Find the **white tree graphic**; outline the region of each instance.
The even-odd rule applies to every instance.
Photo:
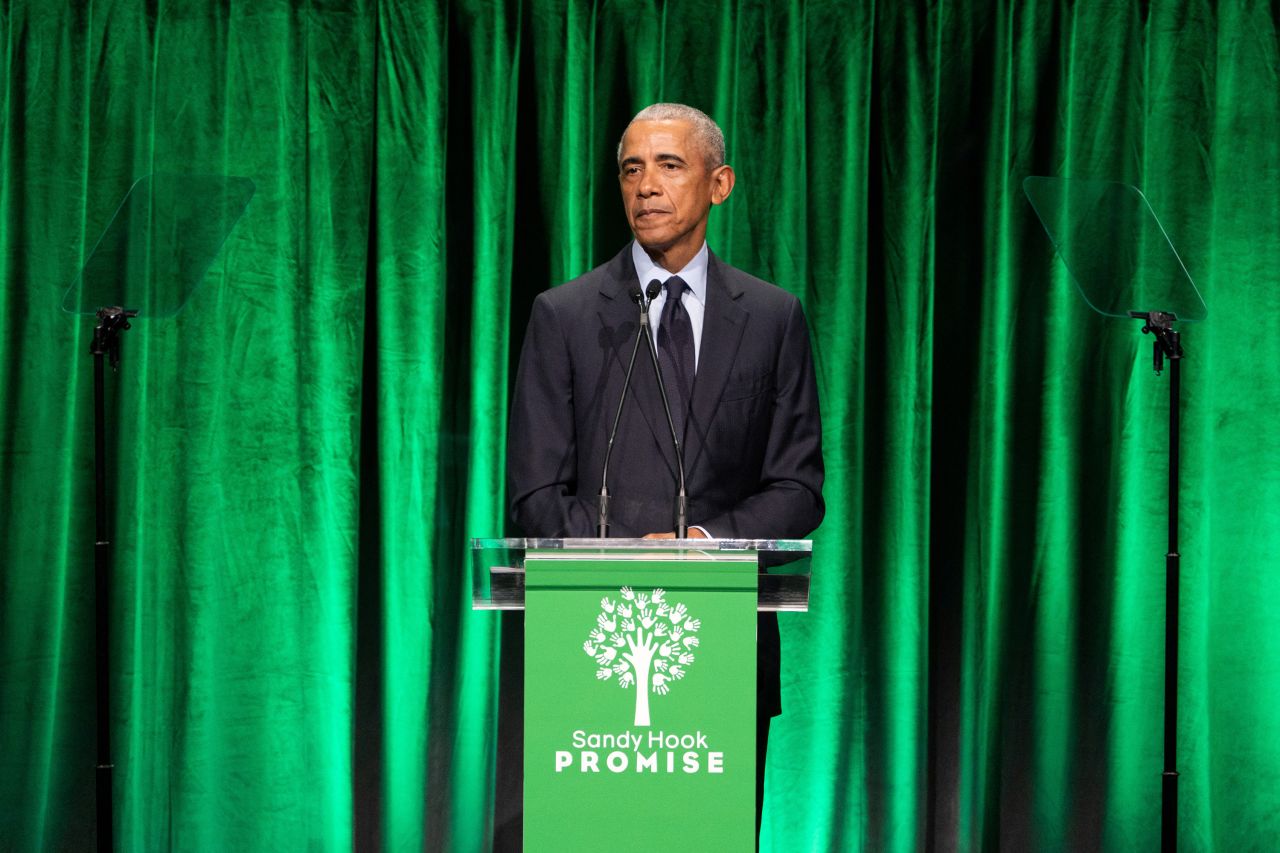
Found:
[[[649,692],[667,695],[672,682],[682,679],[695,659],[694,650],[699,644],[700,620],[689,618],[685,605],[667,603],[663,589],[637,594],[629,587],[621,587],[621,601],[615,602],[606,596],[600,600],[601,612],[582,649],[599,665],[595,676],[602,681],[615,678],[622,689],[636,686],[635,726],[650,726]]]

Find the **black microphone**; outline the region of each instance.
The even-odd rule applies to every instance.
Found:
[[[648,310],[648,302],[644,297],[638,283],[632,283],[628,296],[640,307],[640,316],[639,325],[624,378],[624,382],[615,416],[608,440],[602,472],[602,483],[599,495],[598,517],[597,528],[599,538],[607,538],[608,525],[609,493],[607,487],[607,477],[610,458],[633,371],[635,359],[642,335],[646,336],[649,329]]]
[[[676,455],[678,470],[678,491],[676,499],[676,538],[681,539],[688,539],[687,506],[687,498],[682,443],[676,432],[662,376],[656,348],[647,321],[644,325],[644,331],[658,384]],[[650,302],[661,292],[662,284],[656,279],[648,284],[647,294]]]

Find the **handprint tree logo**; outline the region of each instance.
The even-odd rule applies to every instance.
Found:
[[[699,644],[700,620],[689,618],[684,603],[670,604],[663,589],[638,594],[629,587],[620,588],[621,600],[616,602],[606,596],[600,600],[601,612],[582,649],[599,665],[595,676],[602,681],[614,679],[622,689],[636,688],[635,726],[650,726],[649,692],[667,695],[672,682],[681,680],[695,659],[694,650]]]

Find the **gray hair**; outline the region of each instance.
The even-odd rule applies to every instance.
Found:
[[[726,147],[723,133],[715,121],[703,112],[693,107],[676,103],[656,103],[645,108],[635,115],[624,130],[623,137],[633,123],[640,121],[675,120],[687,121],[692,125],[694,138],[704,151],[707,168],[713,169],[725,164],[726,154]],[[620,138],[617,149],[618,166],[621,170],[622,152],[622,140]]]

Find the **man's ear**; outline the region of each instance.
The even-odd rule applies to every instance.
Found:
[[[735,174],[731,166],[725,164],[713,170],[711,178],[712,186],[711,201],[713,205],[722,204],[730,195],[735,184]]]

